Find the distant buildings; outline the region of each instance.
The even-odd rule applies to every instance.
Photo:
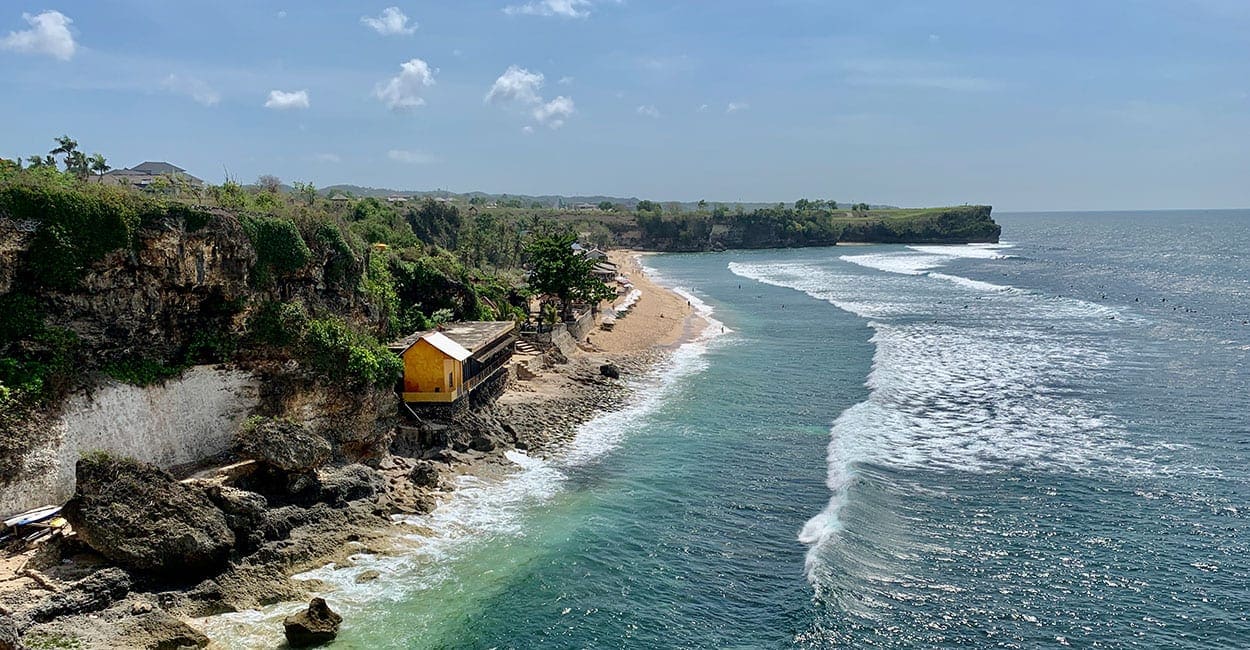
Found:
[[[173,188],[186,187],[198,190],[206,186],[203,180],[189,174],[182,168],[167,162],[146,161],[133,167],[110,170],[102,176],[101,182],[114,185],[135,187],[139,189],[146,189],[159,179],[166,179]]]

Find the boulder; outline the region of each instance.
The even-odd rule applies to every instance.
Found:
[[[599,369],[601,375],[614,379],[619,379],[620,373],[616,365],[610,363],[601,365]]]
[[[371,498],[385,490],[385,480],[380,472],[362,464],[352,464],[344,467],[323,470],[320,476],[320,501],[336,505],[344,505],[348,502]]]
[[[118,566],[146,573],[168,574],[170,578],[183,579],[201,576],[222,567],[235,543],[235,535],[227,524],[225,514],[209,500],[204,491],[175,481],[169,474],[152,465],[102,454],[91,454],[79,460],[76,467],[77,490],[62,512],[83,542]]]
[[[331,610],[322,598],[313,598],[306,610],[287,617],[283,623],[288,644],[292,647],[308,647],[328,643],[336,637],[342,620],[341,616]]]
[[[122,569],[115,567],[107,567],[94,572],[69,586],[66,590],[50,595],[32,607],[28,614],[32,621],[43,623],[62,616],[89,613],[104,609],[116,601],[126,597],[132,586],[131,577]]]
[[[224,512],[228,526],[235,534],[237,548],[244,553],[254,551],[264,540],[264,526],[266,522],[268,502],[265,497],[257,493],[222,485],[214,485],[207,488],[207,494],[210,500]]]
[[[434,462],[426,460],[416,460],[412,468],[409,473],[409,478],[413,484],[421,487],[434,488],[438,486],[440,478],[440,473],[438,467]]]
[[[240,430],[237,437],[237,445],[242,455],[284,472],[301,473],[314,471],[328,462],[332,452],[331,446],[324,438],[313,433],[302,425],[291,421],[266,418],[254,418],[248,420]]]

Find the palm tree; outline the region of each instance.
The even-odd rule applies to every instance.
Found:
[[[67,172],[71,172],[81,180],[86,180],[90,173],[90,165],[87,157],[82,151],[73,150],[67,157],[65,163]]]
[[[48,153],[53,156],[62,155],[66,156],[67,172],[70,159],[77,149],[78,143],[67,135],[64,135],[54,139],[59,145]]]
[[[99,153],[94,153],[89,159],[90,171],[97,174],[98,182],[102,183],[102,176],[111,169],[103,155]]]

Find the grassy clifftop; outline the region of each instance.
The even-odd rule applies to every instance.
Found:
[[[847,216],[834,219],[834,224],[842,230],[838,241],[849,242],[900,243],[997,243],[1001,234],[1001,228],[991,217],[992,206],[979,205],[920,209],[877,210],[867,212],[860,216]]]
[[[667,215],[654,212],[638,212],[634,229],[616,228],[618,243],[639,248],[664,251],[700,251],[745,248],[774,248],[834,245],[839,242],[904,243],[966,243],[998,241],[1002,228],[992,220],[990,206],[966,206],[935,208],[874,210],[858,209],[847,210],[825,205],[799,202],[792,206],[784,204],[745,212],[732,213],[722,210]]]

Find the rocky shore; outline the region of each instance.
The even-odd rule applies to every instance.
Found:
[[[190,623],[196,618],[284,602],[307,602],[317,584],[293,581],[290,576],[362,553],[386,554],[394,551],[392,515],[428,513],[451,494],[454,475],[509,464],[504,452],[518,448],[539,456],[559,449],[583,423],[630,400],[629,379],[643,374],[695,328],[698,319],[683,298],[648,282],[631,257],[622,257],[645,292],[632,314],[609,332],[597,331],[569,355],[555,351],[519,357],[500,398],[443,420],[429,418],[387,427],[387,436],[341,436],[334,430],[275,416],[251,418],[237,434],[235,458],[180,478],[149,465],[104,455],[85,456],[77,466],[78,489],[63,511],[76,535],[56,538],[28,552],[0,555],[0,650],[19,647],[134,648],[206,647],[211,640]],[[380,410],[376,400],[365,400],[369,412]]]

